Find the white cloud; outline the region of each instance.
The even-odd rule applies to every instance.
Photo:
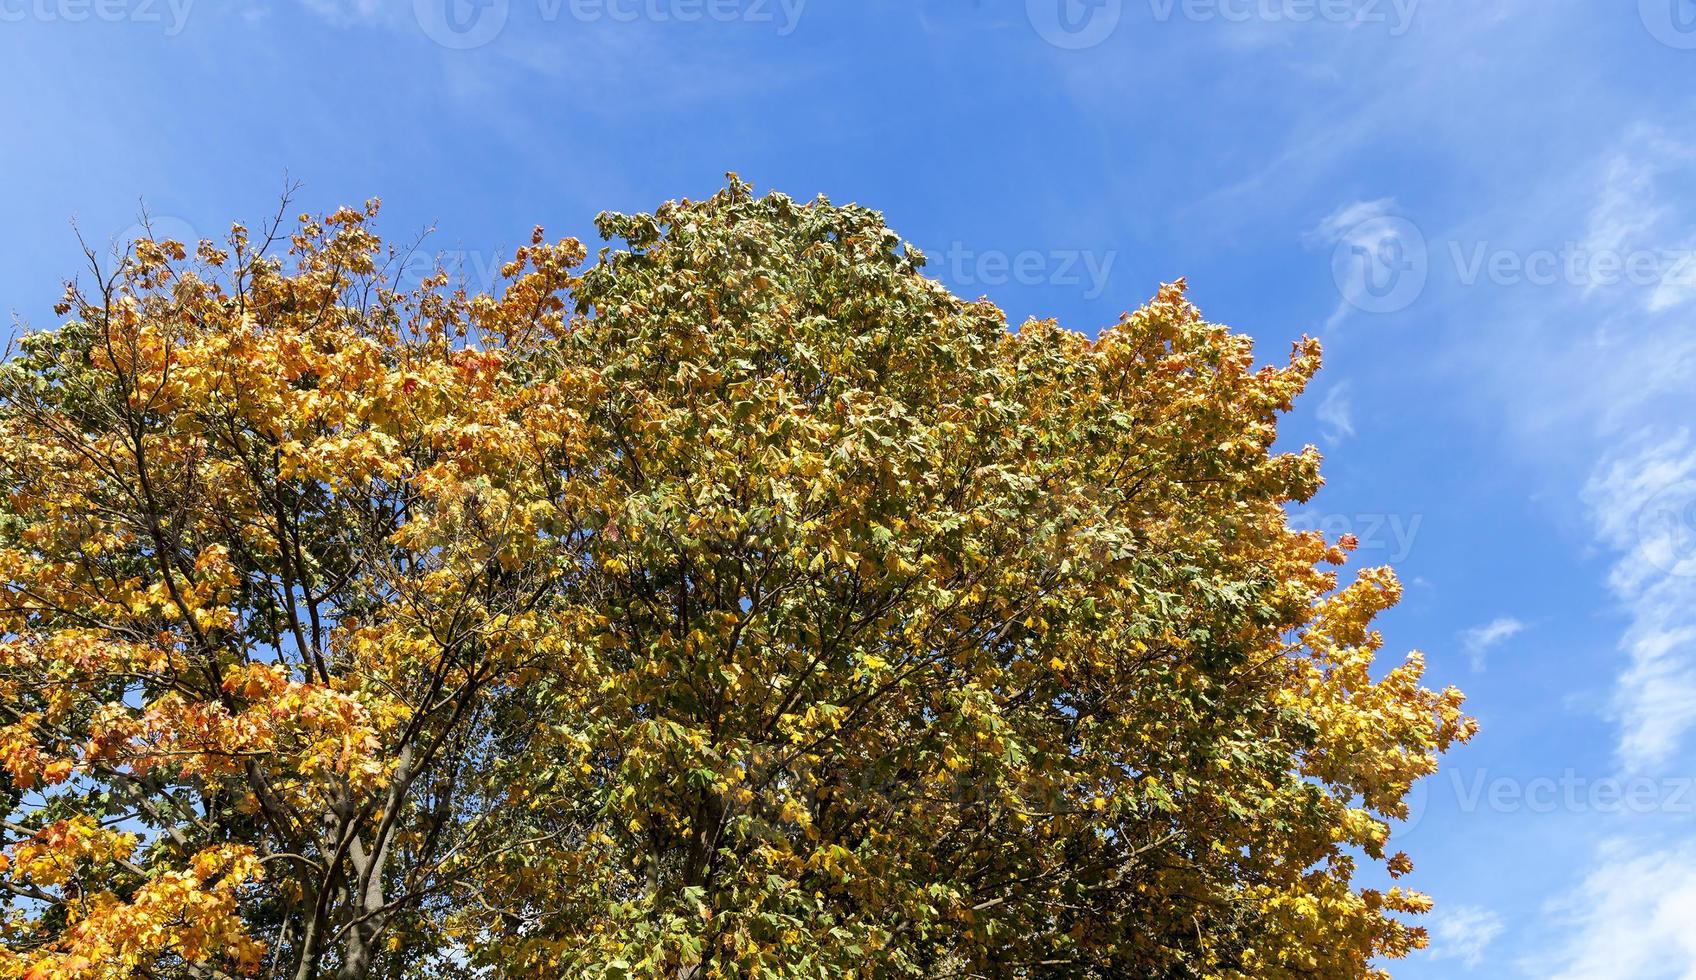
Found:
[[[1591,210],[1587,245],[1591,251],[1619,250],[1641,243],[1654,234],[1666,215],[1666,208],[1657,199],[1654,189],[1656,172],[1660,169],[1653,160],[1628,148],[1621,148],[1612,155],[1605,166],[1600,191]]]
[[[1548,909],[1560,922],[1565,940],[1553,954],[1522,964],[1528,974],[1556,980],[1696,980],[1696,878],[1689,873],[1696,864],[1696,845],[1689,843],[1664,850],[1642,850],[1619,840],[1603,845],[1593,869],[1581,885]]]
[[[1484,670],[1487,652],[1492,648],[1520,633],[1525,629],[1525,624],[1514,617],[1500,617],[1487,624],[1467,630],[1462,637],[1464,646],[1470,657],[1472,668],[1475,672]]]
[[[1345,382],[1333,386],[1327,393],[1317,408],[1317,418],[1325,427],[1330,438],[1334,441],[1354,435],[1353,410],[1349,384]]]
[[[1651,313],[1659,313],[1680,306],[1696,297],[1696,247],[1686,245],[1669,253],[1666,257],[1661,279],[1655,286],[1646,306]]]
[[[1682,210],[1668,205],[1661,190],[1665,183],[1696,161],[1696,147],[1677,142],[1656,129],[1638,126],[1608,160],[1603,170],[1600,189],[1591,211],[1585,251],[1588,255],[1654,256],[1655,283],[1638,287],[1641,307],[1653,314],[1669,310],[1696,297],[1696,243],[1678,217]],[[1600,288],[1593,281],[1586,291]]]
[[[1673,757],[1696,722],[1696,447],[1683,431],[1616,455],[1598,467],[1584,493],[1604,542],[1620,553],[1608,577],[1610,589],[1631,618],[1620,644],[1629,661],[1617,684],[1615,700],[1622,727],[1618,749],[1622,764],[1635,771],[1653,767]]]
[[[1393,214],[1397,207],[1393,198],[1381,198],[1369,201],[1358,201],[1343,205],[1324,218],[1309,234],[1310,241],[1321,244],[1334,244],[1344,240],[1349,234],[1365,222]]]
[[[1474,906],[1439,907],[1430,929],[1431,939],[1428,955],[1431,959],[1458,959],[1469,969],[1477,967],[1482,961],[1484,951],[1503,930],[1503,922],[1498,914],[1488,909]]]

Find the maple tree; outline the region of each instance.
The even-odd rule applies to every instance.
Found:
[[[114,271],[67,290],[59,329],[28,335],[0,372],[0,805],[1,977],[41,980],[147,977],[1369,977],[1423,942],[1421,894],[1357,882],[1362,861],[1400,878],[1412,865],[1388,840],[1412,784],[1473,729],[1457,691],[1422,688],[1419,655],[1377,672],[1373,616],[1399,597],[1386,568],[1337,579],[1352,543],[1289,527],[1285,508],[1320,488],[1318,452],[1274,452],[1277,422],[1320,365],[1319,344],[1303,339],[1284,366],[1256,367],[1249,338],[1203,320],[1176,284],[1093,339],[1038,320],[1011,331],[995,306],[952,296],[872,210],[753,194],[737,179],[710,199],[598,219],[605,250],[535,236],[506,266],[496,295],[470,294],[441,273],[403,291],[366,207],[218,243],[138,242]]]

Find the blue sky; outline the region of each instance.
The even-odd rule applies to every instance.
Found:
[[[128,235],[144,200],[159,229],[178,237],[218,236],[234,218],[258,223],[288,177],[302,181],[297,210],[384,198],[383,230],[401,238],[435,225],[434,248],[459,256],[473,281],[534,226],[590,238],[592,214],[711,193],[732,168],[760,187],[871,205],[933,258],[933,272],[961,292],[1091,333],[1180,275],[1207,316],[1253,334],[1270,360],[1306,331],[1325,339],[1329,365],[1286,431],[1325,450],[1329,487],[1296,520],[1361,537],[1363,560],[1397,566],[1408,597],[1384,622],[1389,650],[1425,649],[1435,682],[1463,685],[1485,730],[1424,785],[1404,840],[1438,905],[1434,949],[1396,967],[1398,977],[1696,978],[1696,432],[1696,303],[1696,2],[1684,0],[417,0],[0,0],[0,304],[28,325],[49,326],[58,282],[79,268],[71,220],[95,243]]]

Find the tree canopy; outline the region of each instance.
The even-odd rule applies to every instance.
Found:
[[[1204,320],[1176,283],[1093,338],[952,295],[873,210],[755,193],[737,178],[710,199],[600,217],[601,252],[536,232],[484,294],[439,273],[409,289],[394,274],[404,257],[372,231],[375,204],[198,244],[148,240],[66,289],[59,328],[27,335],[0,371],[0,901],[0,977],[39,980],[156,978],[791,977],[1371,977],[1424,941],[1425,896],[1387,882],[1412,866],[1388,841],[1411,785],[1474,729],[1457,691],[1424,688],[1420,655],[1374,668],[1382,640],[1370,622],[1400,595],[1389,569],[1340,573],[1354,542],[1290,527],[1286,508],[1321,487],[1317,450],[1277,451],[1277,423],[1320,366],[1319,343],[1303,338],[1283,366],[1257,366],[1249,338]]]

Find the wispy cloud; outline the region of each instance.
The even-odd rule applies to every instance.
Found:
[[[1488,623],[1468,630],[1463,635],[1463,644],[1470,658],[1472,668],[1476,673],[1484,670],[1488,652],[1494,647],[1519,634],[1525,629],[1525,624],[1514,617],[1500,617]]]
[[[1696,892],[1696,879],[1688,873],[1696,864],[1696,846],[1690,843],[1662,850],[1644,850],[1622,841],[1612,841],[1601,848],[1593,869],[1580,886],[1548,909],[1564,924],[1563,934],[1568,938],[1551,955],[1521,964],[1527,974],[1558,980],[1688,980],[1696,974]]]
[[[1525,455],[1573,484],[1600,546],[1611,558],[1606,591],[1627,621],[1618,641],[1619,660],[1600,660],[1595,671],[1611,670],[1616,759],[1630,773],[1650,772],[1674,757],[1696,727],[1696,560],[1696,497],[1696,439],[1668,428],[1665,420],[1689,418],[1696,407],[1689,378],[1696,375],[1696,345],[1678,273],[1645,282],[1583,277],[1544,288],[1469,292],[1470,313],[1491,328],[1470,336],[1486,379],[1483,397],[1502,400],[1505,421]],[[1595,152],[1591,160],[1526,190],[1540,214],[1512,244],[1518,250],[1573,247],[1580,255],[1663,256],[1692,244],[1686,188],[1696,172],[1696,143],[1686,143],[1653,126],[1628,125]],[[1485,228],[1502,225],[1496,216],[1483,220]],[[1559,201],[1577,202],[1563,214]]]
[[[1347,238],[1351,231],[1364,222],[1393,213],[1397,203],[1391,198],[1380,199],[1355,201],[1341,206],[1321,220],[1310,233],[1310,240],[1323,244],[1333,244]]]
[[[1356,434],[1353,419],[1353,408],[1349,384],[1345,382],[1333,386],[1326,394],[1317,408],[1317,417],[1333,442]]]
[[[1680,142],[1655,128],[1636,126],[1606,161],[1597,198],[1591,211],[1585,250],[1588,255],[1655,255],[1660,259],[1656,270],[1658,281],[1640,293],[1640,305],[1650,313],[1659,313],[1681,305],[1696,296],[1696,263],[1687,260],[1696,243],[1680,217],[1683,209],[1672,206],[1661,191],[1663,183],[1696,162],[1696,147]]]
[[[1431,928],[1431,944],[1428,955],[1432,959],[1457,959],[1468,969],[1476,968],[1482,961],[1485,950],[1503,930],[1503,922],[1499,914],[1489,909],[1473,906],[1439,907]]]
[[[1623,765],[1632,770],[1648,769],[1672,757],[1696,723],[1696,444],[1682,431],[1617,455],[1598,467],[1585,492],[1602,540],[1620,554],[1608,577],[1610,589],[1631,618],[1620,644],[1629,661],[1618,682],[1615,699],[1622,726],[1618,750]]]

